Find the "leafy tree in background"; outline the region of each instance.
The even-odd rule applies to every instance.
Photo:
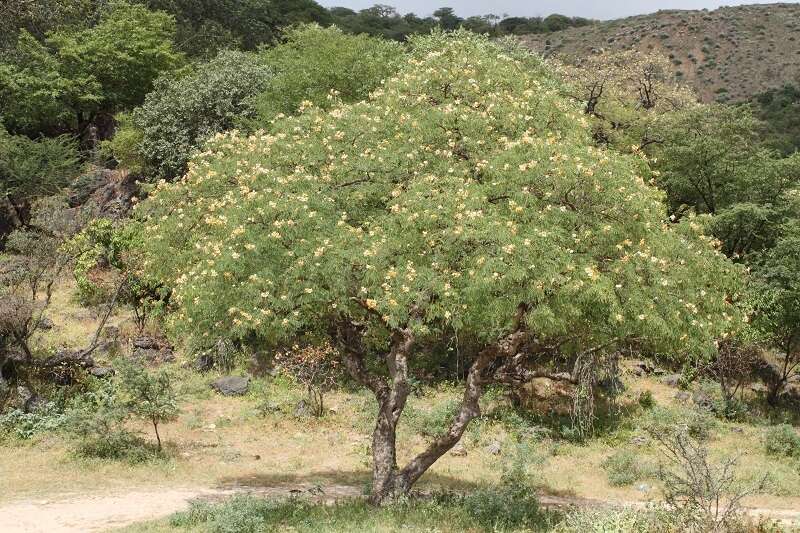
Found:
[[[262,58],[252,53],[233,51],[224,51],[209,62],[202,63],[180,76],[166,75],[155,82],[153,91],[147,95],[144,104],[123,118],[117,135],[106,146],[123,166],[161,178],[172,179],[184,172],[189,158],[205,139],[217,133],[233,128],[237,121],[255,116],[250,100],[268,87],[273,72]]]
[[[755,303],[754,326],[763,333],[771,344],[776,347],[778,364],[766,380],[769,388],[768,400],[771,404],[775,404],[789,381],[794,375],[800,373],[800,209],[796,213],[797,217],[786,222],[782,233],[773,247],[765,250],[752,261],[756,281],[751,290]],[[795,204],[800,207],[800,192],[796,190],[788,194]]]
[[[305,101],[319,107],[327,108],[338,100],[354,102],[367,98],[370,92],[379,87],[382,81],[395,73],[403,56],[403,48],[396,43],[362,35],[349,35],[337,28],[323,28],[317,25],[306,25],[286,30],[286,41],[276,47],[262,51],[262,59],[274,72],[274,76],[264,91],[253,100],[257,117],[247,124],[253,129],[265,127],[279,114],[294,114]]]
[[[66,136],[47,139],[43,138],[35,141],[23,136],[11,136],[0,126],[0,192],[14,209],[17,220],[9,226],[27,224],[29,207],[35,199],[56,194],[64,188],[79,169],[79,160],[77,146],[73,138]]]
[[[671,116],[664,121],[662,142],[654,152],[658,160],[656,166],[661,173],[659,183],[668,193],[671,212],[680,211],[682,205],[694,208],[697,212],[715,214],[738,203],[769,204],[790,188],[800,177],[800,157],[782,159],[774,152],[761,146],[758,136],[759,123],[746,108],[738,108],[721,105],[695,106]]]
[[[674,112],[691,107],[696,103],[696,99],[690,90],[678,84],[672,76],[671,65],[665,57],[633,51],[596,53],[576,61],[559,65],[562,73],[570,83],[568,94],[579,103],[591,121],[596,143],[625,151],[634,151],[663,142],[662,126],[658,119]]]
[[[774,89],[756,96],[753,100],[753,108],[756,115],[763,123],[761,133],[764,143],[785,155],[790,155],[800,149],[800,88],[792,85],[787,85],[779,89]]]
[[[20,33],[16,48],[0,66],[0,115],[8,128],[15,133],[25,133],[32,136],[42,133],[51,135],[68,131],[84,133],[84,129],[101,113],[109,114],[141,103],[161,72],[174,69],[182,63],[183,57],[174,50],[172,42],[175,30],[173,17],[161,12],[152,12],[141,6],[114,1],[103,10],[96,25],[83,29],[63,29],[49,33],[44,45],[24,30]]]
[[[135,0],[152,9],[160,10],[173,14],[178,22],[178,45],[181,50],[192,56],[212,55],[222,48],[240,48],[246,50],[254,50],[262,44],[273,44],[280,38],[282,29],[300,23],[316,22],[324,25],[331,24],[332,18],[327,10],[312,0],[283,0],[275,1],[253,0]]]
[[[8,129],[15,133],[23,133],[34,137],[39,134],[57,135],[77,128],[76,117],[79,110],[97,108],[102,100],[102,90],[98,82],[89,76],[69,77],[63,70],[63,66],[51,51],[26,31],[21,31],[15,49],[9,52],[5,62],[0,62],[0,118]]]
[[[76,32],[60,31],[52,33],[46,41],[57,50],[57,57],[67,77],[80,79],[84,78],[96,80],[101,90],[104,111],[113,112],[140,104],[151,89],[155,80],[162,72],[175,69],[182,64],[183,58],[174,48],[175,22],[173,17],[163,12],[151,11],[142,6],[114,2],[104,12],[98,24],[92,28]]]
[[[647,167],[641,159],[595,148],[582,110],[561,95],[565,88],[537,57],[466,32],[413,38],[410,61],[366,101],[324,109],[308,105],[300,116],[276,121],[270,133],[247,137],[232,133],[215,138],[194,161],[183,181],[159,184],[143,206],[150,269],[173,289],[174,312],[169,321],[173,334],[263,339],[268,342],[332,339],[353,379],[373,392],[379,407],[372,443],[373,461],[372,502],[378,504],[408,491],[424,472],[458,442],[471,420],[480,415],[479,399],[487,385],[549,375],[535,363],[551,355],[578,361],[587,374],[604,354],[629,341],[648,353],[669,353],[679,358],[704,355],[737,323],[735,271],[693,219],[665,226],[663,194],[647,183]],[[454,329],[469,335],[482,346],[469,368],[463,397],[450,426],[401,468],[397,462],[396,432],[410,391],[410,369],[426,356],[427,342],[448,340]]]

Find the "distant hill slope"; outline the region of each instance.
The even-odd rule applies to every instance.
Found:
[[[634,49],[659,52],[670,57],[675,67],[676,74],[694,87],[703,101],[742,101],[771,88],[780,87],[787,83],[800,84],[800,4],[783,3],[726,7],[715,10],[686,11],[670,10],[652,14],[598,23],[594,25],[545,34],[520,37],[527,45],[547,56],[580,56],[602,49]]]

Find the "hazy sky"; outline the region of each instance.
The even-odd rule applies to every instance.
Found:
[[[544,16],[554,13],[598,19],[608,19],[653,12],[662,9],[714,9],[721,6],[761,3],[774,3],[769,1],[750,0],[746,1],[686,0],[536,0],[529,1],[515,0],[348,0],[317,0],[324,6],[343,6],[358,10],[380,3],[394,6],[401,13],[412,12],[423,16],[430,15],[437,7],[444,6],[453,7],[461,17],[492,13],[500,15],[505,14],[520,16]]]

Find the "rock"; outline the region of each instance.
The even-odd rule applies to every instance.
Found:
[[[713,410],[713,402],[712,398],[708,395],[700,391],[693,393],[692,398],[694,404],[703,409]]]
[[[689,400],[691,396],[688,392],[682,391],[677,391],[674,396],[674,398],[680,402],[685,402]]]
[[[208,372],[213,369],[214,365],[214,359],[213,355],[207,352],[199,354],[194,364],[194,369],[199,372],[203,373]]]
[[[636,375],[641,376],[652,373],[655,367],[649,361],[639,360],[635,360],[631,362],[632,366],[632,370]]]
[[[46,317],[41,317],[38,324],[39,329],[44,330],[51,330],[54,326],[54,324],[51,319],[50,319]]]
[[[101,337],[110,340],[114,341],[118,339],[120,332],[119,327],[111,325],[104,327],[101,332]]]
[[[156,350],[160,349],[161,345],[157,338],[146,336],[140,336],[133,339],[133,344],[134,348],[149,350]]]
[[[457,457],[463,457],[467,456],[467,452],[466,447],[462,444],[464,443],[459,442],[454,446],[450,452],[450,455]]]
[[[643,446],[647,444],[648,440],[646,437],[642,436],[634,436],[630,441],[632,445],[639,446]]]
[[[637,486],[637,488],[638,491],[645,493],[649,492],[651,489],[651,487],[647,484],[643,483]]]
[[[158,364],[172,362],[176,359],[171,349],[166,348],[162,349],[143,349],[135,349],[133,353],[133,357],[147,363],[154,364]]]
[[[681,374],[670,374],[661,378],[661,382],[666,385],[672,387],[677,387],[679,383],[681,378]]]
[[[234,396],[246,394],[249,388],[249,377],[226,376],[217,379],[211,383],[211,388],[223,395],[228,396]]]
[[[664,375],[666,372],[663,368],[657,367],[653,369],[652,373],[655,375]]]
[[[500,443],[497,441],[495,441],[485,448],[486,452],[492,455],[500,455],[502,451],[502,447]]]
[[[295,406],[293,414],[296,418],[304,418],[310,416],[310,410],[306,401],[301,399]]]
[[[25,413],[31,413],[40,410],[48,404],[48,400],[42,397],[37,394],[33,394],[24,404],[23,409]]]
[[[734,433],[740,434],[744,433],[744,429],[740,427],[734,427],[730,430]]]
[[[89,371],[92,376],[99,378],[104,378],[109,377],[114,375],[115,371],[112,367],[106,367],[94,366]]]

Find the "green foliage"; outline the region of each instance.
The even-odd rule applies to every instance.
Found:
[[[431,437],[437,437],[446,431],[460,407],[460,402],[454,399],[450,399],[449,401],[438,403],[428,411],[419,410],[408,413],[406,416],[415,431],[424,436]]]
[[[777,89],[773,89],[756,96],[753,100],[754,113],[763,123],[761,135],[765,144],[786,155],[792,154],[800,149],[800,88],[790,85]]]
[[[525,530],[542,530],[550,517],[540,509],[532,491],[524,487],[503,484],[494,488],[479,489],[467,495],[440,493],[429,498],[404,500],[377,508],[369,505],[362,500],[344,500],[333,505],[320,505],[304,499],[278,500],[263,499],[250,495],[237,495],[219,504],[193,503],[188,511],[173,515],[170,520],[171,527],[190,528],[200,527],[212,533],[250,533],[285,530],[307,532],[392,531],[398,530],[423,531],[438,530],[443,523],[448,525],[447,531],[464,531],[506,532]]]
[[[264,44],[272,44],[279,39],[283,28],[300,23],[316,22],[322,24],[328,24],[331,20],[328,11],[312,0],[283,0],[279,2],[267,2],[259,0],[134,0],[150,8],[164,11],[175,15],[178,29],[177,41],[181,50],[191,56],[212,56],[219,50],[225,48],[241,48],[245,50],[254,50]]]
[[[679,212],[682,206],[689,206],[698,212],[715,214],[736,204],[747,202],[763,205],[786,191],[798,179],[798,161],[778,159],[773,152],[760,147],[757,141],[758,122],[746,108],[737,108],[720,105],[695,106],[665,118],[665,140],[656,153],[658,158],[659,184],[667,191],[671,213]]]
[[[97,107],[102,99],[100,87],[96,80],[82,76],[71,77],[64,72],[63,66],[55,55],[30,34],[24,31],[19,34],[16,49],[0,62],[0,118],[11,131],[33,135],[43,132],[61,132],[74,128],[78,109]]]
[[[263,60],[274,70],[275,75],[262,94],[255,99],[257,119],[248,123],[254,129],[267,126],[278,114],[294,114],[306,102],[325,109],[339,101],[350,103],[365,99],[382,81],[395,73],[401,61],[403,50],[399,44],[363,35],[349,35],[336,28],[325,28],[315,25],[306,25],[287,30],[284,43],[262,52]]]
[[[161,447],[161,440],[158,430],[159,423],[176,420],[179,413],[177,402],[177,395],[174,389],[173,378],[168,370],[161,369],[152,373],[139,364],[131,361],[121,360],[114,366],[119,375],[119,392],[121,405],[128,409],[132,414],[149,422],[153,425],[159,451]]]
[[[58,31],[49,36],[47,42],[57,50],[57,56],[66,77],[70,79],[87,79],[96,81],[101,91],[104,110],[113,112],[140,104],[151,89],[155,80],[162,72],[176,69],[183,61],[183,56],[174,50],[175,23],[174,18],[166,13],[150,11],[142,6],[113,1],[102,13],[99,23],[91,28],[79,31]]]
[[[564,87],[540,60],[527,53],[465,32],[414,39],[409,62],[366,102],[336,105],[329,111],[311,105],[299,116],[275,121],[270,134],[246,138],[234,132],[211,141],[181,182],[160,184],[143,205],[150,269],[173,289],[173,331],[201,335],[210,331],[232,338],[292,339],[299,331],[319,333],[336,314],[356,318],[368,325],[368,336],[381,343],[384,328],[408,324],[419,336],[437,338],[446,330],[468,330],[486,342],[507,331],[520,302],[529,302],[528,327],[543,337],[570,336],[574,349],[632,336],[653,348],[698,354],[713,349],[713,341],[736,324],[736,309],[726,301],[737,292],[734,270],[692,219],[674,227],[663,224],[663,194],[646,183],[647,167],[640,159],[594,148],[580,110],[561,96]]]
[[[399,14],[396,9],[388,5],[377,4],[372,7],[356,11],[342,7],[334,7],[329,10],[335,25],[353,34],[366,34],[400,41],[404,41],[415,35],[426,34],[436,27],[446,30],[452,30],[462,27],[476,33],[484,33],[494,36],[536,34],[556,31],[570,27],[579,27],[591,24],[589,20],[579,17],[572,18],[556,14],[544,18],[538,17],[502,17],[491,14],[470,17],[463,19],[456,14],[452,8],[444,7],[437,9],[432,16],[422,18],[413,13]]]
[[[172,179],[185,172],[187,161],[206,139],[218,133],[233,128],[236,121],[254,116],[249,100],[266,88],[271,78],[271,70],[258,55],[241,52],[225,51],[210,61],[179,77],[170,75],[157,80],[153,91],[147,97],[144,104],[124,119],[117,135],[108,145],[116,158],[124,164],[132,162],[139,168],[152,169],[157,177]]]
[[[63,410],[59,405],[53,402],[49,402],[31,412],[26,412],[16,409],[0,414],[0,435],[12,435],[18,439],[29,439],[39,434],[51,433],[59,430],[64,427],[68,419]]]
[[[184,57],[173,49],[174,18],[162,12],[152,12],[143,7],[116,1],[92,10],[97,14],[97,24],[90,24],[90,19],[83,21],[83,25],[66,25],[49,32],[43,43],[26,31],[19,32],[16,48],[0,61],[0,116],[11,132],[35,135],[41,133],[54,134],[84,128],[97,112],[112,113],[141,103],[158,75],[163,71],[172,70],[182,63]]]
[[[800,436],[792,426],[787,424],[775,426],[768,429],[764,438],[765,449],[768,455],[800,458]]]
[[[158,458],[157,448],[126,428],[125,424],[131,413],[129,408],[121,401],[120,390],[117,380],[110,380],[89,378],[85,385],[87,390],[70,400],[66,413],[67,419],[66,429],[75,439],[73,454],[78,458],[123,461],[133,464],[137,464]]]
[[[43,138],[35,141],[23,136],[10,135],[0,126],[0,194],[7,196],[17,203],[23,204],[28,203],[39,197],[53,195],[61,191],[78,171],[79,161],[76,144],[71,137],[63,136],[51,139]]]
[[[144,140],[144,132],[135,126],[130,113],[120,113],[115,116],[117,127],[113,138],[101,142],[100,155],[106,161],[116,160],[120,167],[127,169],[131,173],[137,175],[143,175],[149,168],[140,151]]]
[[[637,509],[611,510],[579,509],[568,512],[564,518],[554,529],[554,533],[650,533],[656,531],[664,533],[679,533],[690,530],[691,524],[689,517],[672,509],[657,506],[641,510]]]
[[[623,486],[630,485],[642,479],[647,476],[647,472],[642,463],[642,458],[630,450],[624,449],[616,452],[605,459],[601,465],[606,470],[609,483],[613,486]]]

